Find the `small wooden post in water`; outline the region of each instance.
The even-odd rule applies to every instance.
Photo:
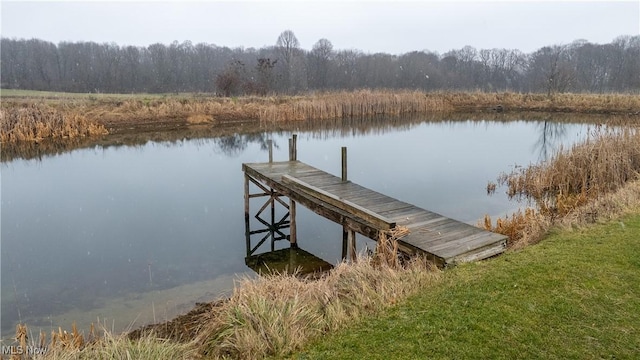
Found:
[[[297,134],[293,134],[292,136],[293,137],[289,139],[289,161],[297,161]]]
[[[291,248],[297,248],[297,240],[296,217],[296,204],[294,200],[290,200],[289,212],[290,220],[290,233],[289,238]],[[293,134],[289,141],[289,161],[297,161],[297,134]]]
[[[342,163],[342,181],[345,182],[348,180],[347,175],[347,147],[342,147],[341,151]]]
[[[292,136],[293,140],[293,161],[297,161],[297,134],[293,134]]]
[[[272,163],[273,161],[273,141],[274,140],[270,139],[268,141],[267,139],[268,151],[269,159],[269,163]]]

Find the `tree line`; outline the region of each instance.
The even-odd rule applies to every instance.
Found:
[[[367,54],[354,49],[336,50],[328,39],[319,39],[310,50],[302,49],[294,33],[288,29],[280,34],[274,45],[261,48],[231,48],[202,43],[195,45],[188,41],[166,45],[158,43],[146,47],[122,46],[113,43],[77,42],[62,42],[57,44],[37,39],[1,39],[0,65],[2,88],[91,93],[142,93],[205,92],[228,96],[306,93],[312,91],[366,88],[467,91],[471,90],[557,93],[564,92],[587,92],[596,93],[619,92],[640,93],[640,36],[621,36],[607,44],[594,44],[581,39],[568,44],[546,46],[527,54],[515,49],[477,49],[470,46],[440,54],[428,51],[415,51],[397,55],[382,53]]]

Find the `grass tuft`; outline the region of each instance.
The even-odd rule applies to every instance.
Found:
[[[60,328],[56,331],[52,331],[49,342],[45,333],[41,332],[37,341],[28,342],[34,337],[28,335],[27,326],[19,324],[16,330],[15,346],[14,344],[2,348],[12,349],[11,360],[45,360],[120,359],[193,359],[199,356],[195,346],[192,342],[180,343],[157,337],[151,332],[133,341],[124,335],[115,335],[106,329],[102,329],[102,336],[98,336],[93,325],[86,337],[73,324],[71,332],[64,331]]]
[[[372,259],[360,258],[355,264],[340,264],[326,276],[318,280],[307,280],[291,275],[283,274],[243,280],[238,284],[230,300],[222,306],[218,314],[201,329],[197,342],[204,344],[203,354],[207,356],[241,358],[262,358],[268,356],[283,356],[299,349],[308,341],[357,321],[363,316],[377,313],[436,281],[440,273],[430,269],[425,262],[416,261],[401,267],[393,268],[389,266],[377,264]]]

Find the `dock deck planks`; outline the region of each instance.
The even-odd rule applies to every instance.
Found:
[[[457,262],[474,261],[493,256],[503,252],[506,247],[506,236],[490,232],[396,199],[349,181],[343,182],[341,178],[330,174],[299,161],[285,161],[268,163],[243,163],[243,170],[246,175],[262,182],[295,201],[300,201],[315,212],[351,228],[360,233],[375,240],[379,231],[384,228],[385,222],[379,219],[387,219],[395,224],[409,228],[410,234],[398,241],[402,250],[415,253],[423,253],[441,265],[445,265]]]

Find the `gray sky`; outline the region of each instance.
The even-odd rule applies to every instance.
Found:
[[[231,47],[261,47],[275,44],[278,35],[285,29],[292,29],[299,40],[302,48],[310,49],[319,38],[328,38],[336,49],[358,49],[368,53],[383,52],[398,54],[415,50],[429,50],[441,53],[468,45],[478,48],[515,48],[531,53],[542,46],[569,43],[580,38],[595,43],[608,43],[620,35],[640,35],[640,0],[626,1],[435,1],[422,0],[401,2],[381,1],[234,1],[171,1],[167,2],[131,1],[34,2],[1,0],[1,32],[3,37],[18,38],[37,38],[57,43],[61,41],[77,41],[114,42],[120,45],[146,46],[158,42],[168,44],[175,40],[181,42],[190,39],[194,44],[202,42]]]

